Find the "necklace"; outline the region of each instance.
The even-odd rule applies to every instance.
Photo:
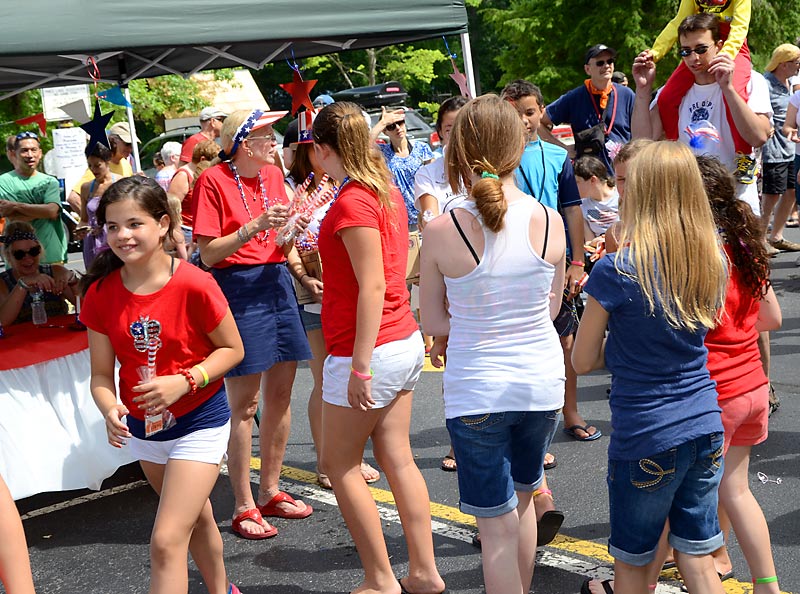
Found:
[[[253,216],[249,207],[242,182],[237,168],[232,161],[228,161],[228,165],[233,175],[239,191],[242,202],[249,217],[249,221],[253,221]],[[259,169],[257,176],[259,186],[262,198],[263,206],[263,212],[267,212],[269,205],[263,181]],[[266,245],[269,237],[269,229],[258,232],[255,236],[256,241],[262,245]],[[255,202],[256,198],[254,194],[253,198]]]
[[[338,188],[334,185],[334,195],[326,212],[322,219],[320,221],[320,229],[325,219],[330,212],[333,206],[338,199],[342,190],[343,190],[345,186],[350,180],[349,176],[345,176],[341,184]]]

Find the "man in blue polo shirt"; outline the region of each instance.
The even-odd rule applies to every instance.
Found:
[[[539,131],[543,139],[556,144],[568,150],[571,157],[576,158],[575,148],[566,146],[551,135],[550,130],[554,125],[566,123],[570,125],[576,140],[582,131],[588,130],[602,122],[603,126],[603,148],[593,154],[604,162],[609,172],[613,175],[613,158],[617,149],[631,140],[631,121],[635,97],[634,92],[627,87],[611,82],[617,51],[601,43],[590,47],[585,56],[584,70],[589,77],[581,86],[568,92],[547,106]]]

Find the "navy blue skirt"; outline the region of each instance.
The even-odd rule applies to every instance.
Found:
[[[278,362],[308,360],[312,356],[298,310],[291,276],[285,264],[237,265],[211,271],[227,300],[243,341],[245,354],[242,362],[227,373],[226,377],[244,376],[264,372]]]

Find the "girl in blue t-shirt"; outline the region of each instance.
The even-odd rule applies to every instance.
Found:
[[[578,374],[605,367],[613,374],[610,399],[613,433],[609,444],[608,477],[611,534],[608,549],[615,559],[615,577],[618,591],[647,591],[648,565],[652,563],[667,518],[670,522],[669,542],[675,549],[676,560],[690,592],[723,593],[710,554],[724,543],[717,518],[717,492],[722,473],[723,431],[715,386],[706,367],[707,352],[704,341],[707,330],[715,325],[717,312],[725,299],[726,269],[696,161],[688,147],[672,142],[657,142],[643,148],[628,166],[626,197],[621,208],[620,251],[597,261],[585,289],[589,297],[571,357]]]

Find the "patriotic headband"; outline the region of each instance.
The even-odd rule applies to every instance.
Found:
[[[0,241],[6,245],[10,245],[14,242],[24,240],[39,241],[37,237],[34,233],[29,232],[25,232],[17,230],[13,234],[9,235],[0,236]]]
[[[285,111],[265,111],[255,108],[237,129],[233,137],[233,143],[230,152],[220,151],[220,157],[223,161],[232,159],[241,144],[251,132],[260,128],[270,125],[284,117],[289,112]]]

